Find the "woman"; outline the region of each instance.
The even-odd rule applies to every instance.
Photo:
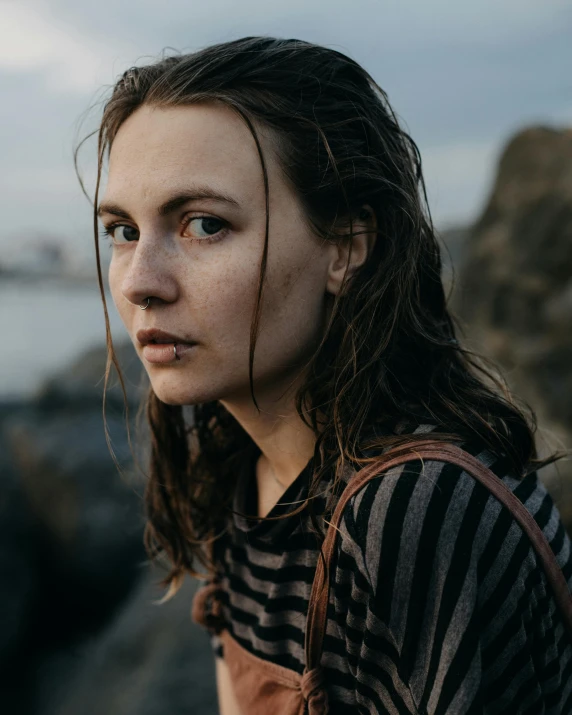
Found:
[[[383,91],[356,62],[335,51],[297,40],[248,37],[124,72],[105,107],[99,133],[99,166],[95,211],[113,251],[108,276],[113,299],[151,381],[146,410],[151,433],[146,540],[150,554],[166,553],[173,567],[164,583],[171,598],[186,573],[212,577],[195,604],[195,618],[211,630],[222,715],[257,712],[406,713],[572,713],[572,642],[539,556],[522,527],[473,472],[489,473],[521,502],[547,540],[565,589],[572,585],[570,541],[557,510],[534,470],[543,465],[535,453],[532,417],[525,417],[504,388],[457,340],[442,287],[440,253],[427,209],[419,155],[414,142],[400,127]],[[363,468],[380,472],[348,498],[351,479]],[[320,617],[326,630],[307,669],[308,651],[315,647]],[[104,157],[109,156],[107,185],[99,202]],[[326,533],[333,535],[328,556],[320,553]],[[394,454],[407,454],[407,462],[386,462]],[[117,366],[108,329],[109,361]]]

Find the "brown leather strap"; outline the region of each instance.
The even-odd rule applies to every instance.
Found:
[[[476,458],[453,444],[428,439],[419,441],[414,445],[406,445],[394,448],[353,476],[340,497],[335,510],[323,544],[325,567],[319,556],[311,594],[307,617],[305,640],[306,666],[308,670],[317,666],[321,658],[323,638],[326,628],[326,620],[329,597],[330,568],[340,521],[344,509],[348,502],[368,481],[401,464],[419,459],[429,459],[456,464],[488,488],[496,498],[510,510],[519,524],[528,535],[540,559],[569,633],[572,638],[572,594],[554,554],[544,534],[533,517],[523,504],[496,474],[487,468]]]

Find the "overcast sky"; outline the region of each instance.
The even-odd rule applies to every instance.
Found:
[[[299,38],[336,48],[360,62],[389,94],[390,101],[421,149],[432,210],[438,226],[470,223],[478,214],[487,196],[500,149],[513,132],[529,124],[572,125],[572,3],[568,0],[480,0],[476,4],[449,0],[293,0],[278,3],[267,0],[102,0],[93,3],[74,0],[0,0],[0,149],[2,160],[0,180],[0,260],[39,233],[60,237],[77,248],[79,257],[92,249],[90,206],[79,190],[72,165],[72,149],[80,115],[127,67],[157,56],[166,46],[187,52],[212,43],[257,34]],[[95,147],[89,143],[82,157],[86,169],[92,164]]]

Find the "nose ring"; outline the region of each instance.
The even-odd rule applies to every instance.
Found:
[[[146,300],[147,301],[146,305],[141,304],[139,307],[143,310],[147,309],[149,307],[150,301],[150,297],[147,297]]]

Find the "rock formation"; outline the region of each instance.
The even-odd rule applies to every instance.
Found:
[[[494,186],[482,215],[468,233],[463,266],[458,275],[453,306],[466,324],[469,345],[493,359],[501,366],[513,391],[536,411],[540,428],[538,444],[544,454],[555,448],[572,448],[572,131],[538,127],[521,131],[507,145],[501,157]],[[572,534],[572,469],[570,461],[563,461],[541,473],[556,500],[567,527]]]
[[[214,665],[206,633],[190,621],[191,595],[199,582],[188,583],[172,602],[157,607],[151,603],[162,595],[154,585],[163,574],[149,570],[142,540],[144,522],[142,474],[134,468],[123,417],[123,399],[116,384],[109,389],[106,414],[113,448],[123,474],[119,473],[106,445],[102,416],[102,379],[107,351],[103,348],[89,351],[45,384],[33,401],[0,404],[0,674],[0,711],[13,715],[53,715],[106,712],[110,715],[156,715],[193,712],[199,715],[215,711]],[[130,343],[117,350],[127,383],[128,403],[133,415],[141,397],[142,367]]]

